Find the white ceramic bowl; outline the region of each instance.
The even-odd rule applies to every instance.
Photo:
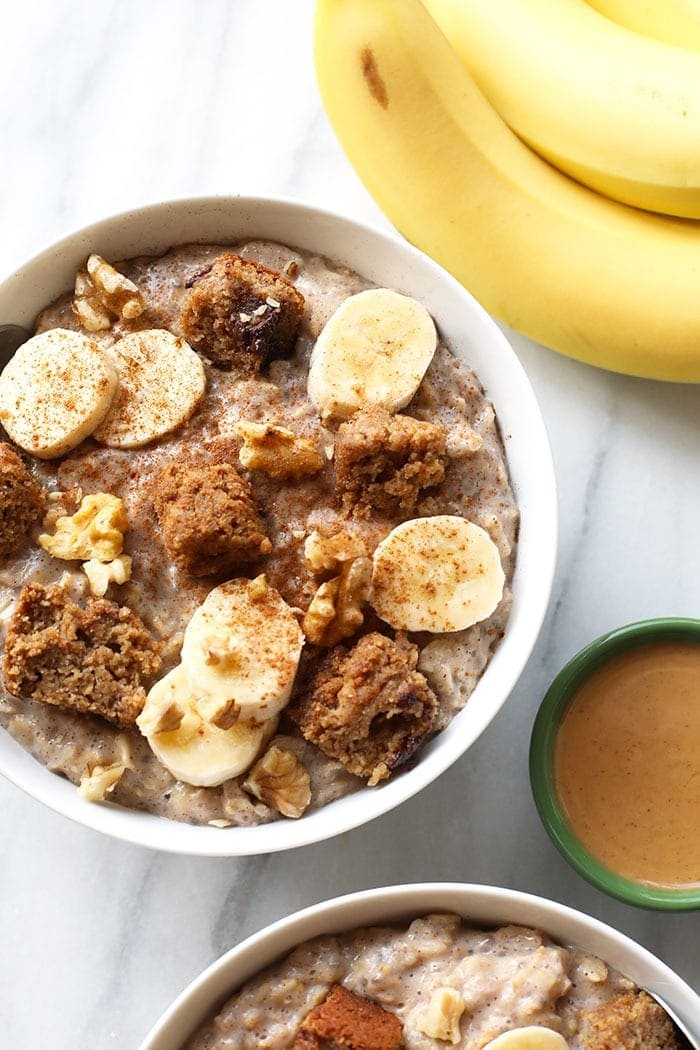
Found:
[[[561,944],[575,946],[600,957],[643,988],[659,994],[692,1032],[700,1017],[700,997],[665,964],[628,937],[609,926],[578,911],[543,898],[506,889],[476,885],[429,883],[364,891],[319,904],[296,913],[255,934],[212,964],[181,993],[146,1037],[139,1050],[176,1050],[247,980],[304,941],[323,934],[334,934],[365,925],[394,923],[432,912],[447,911],[456,913],[475,926],[493,926],[513,923],[539,928]]]
[[[116,260],[144,253],[161,253],[173,244],[188,242],[232,242],[245,238],[268,238],[315,251],[346,265],[375,282],[415,296],[430,309],[448,345],[474,369],[495,406],[504,439],[513,487],[521,512],[519,547],[513,586],[514,603],[505,635],[465,709],[423,750],[415,767],[398,774],[382,787],[361,790],[296,821],[286,820],[251,828],[221,829],[183,824],[106,803],[99,805],[83,800],[71,784],[40,765],[4,732],[0,731],[0,772],[35,798],[84,825],[134,843],[166,851],[213,856],[263,854],[329,838],[383,814],[428,785],[468,749],[494,717],[511,692],[535,644],[548,603],[556,558],[557,506],[553,463],[544,424],[527,376],[503,334],[476,301],[447,273],[403,240],[298,202],[237,197],[187,199],[143,207],[105,220],[73,233],[31,260],[0,285],[0,322],[30,326],[39,310],[72,285],[76,271],[91,251]]]

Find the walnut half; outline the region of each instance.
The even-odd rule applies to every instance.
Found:
[[[73,306],[73,311],[86,329],[90,331],[99,331],[108,329],[111,325],[112,316],[124,321],[132,320],[140,316],[144,311],[146,306],[144,298],[136,285],[100,256],[92,253],[88,258],[85,269],[78,272],[76,276]]]
[[[110,562],[122,553],[123,535],[128,523],[123,501],[119,498],[107,493],[96,493],[84,497],[77,512],[70,516],[61,516],[55,521],[55,535],[43,534],[38,537],[38,543],[54,557],[66,560],[86,560],[95,559],[100,562]]]
[[[97,291],[86,271],[82,270],[76,273],[72,311],[86,330],[92,332],[106,331],[111,327],[112,317],[98,296]]]
[[[370,598],[372,563],[368,557],[359,557],[343,563],[339,575],[319,586],[302,621],[302,628],[307,639],[313,644],[326,647],[334,646],[340,641],[355,634],[363,624],[364,618],[362,606]]]
[[[271,423],[259,423],[243,421],[237,425],[237,430],[244,443],[239,454],[241,465],[246,468],[264,472],[274,479],[296,478],[317,473],[324,465],[324,460],[311,440],[300,437],[292,431]]]
[[[310,777],[308,771],[292,751],[272,745],[252,769],[243,785],[243,789],[289,818],[298,818],[304,813],[311,800]]]

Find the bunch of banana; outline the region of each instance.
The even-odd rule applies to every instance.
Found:
[[[590,5],[602,14],[622,26],[660,41],[691,49],[700,49],[700,0],[589,0]]]
[[[426,5],[495,109],[518,135],[561,170],[609,197],[638,207],[683,217],[700,218],[700,56],[628,31],[599,13],[584,0],[468,0],[426,0]]]
[[[618,203],[570,179],[524,144],[484,95],[471,72],[452,47],[420,0],[317,0],[315,47],[318,82],[328,115],[355,168],[381,207],[405,236],[447,268],[496,316],[543,344],[584,361],[618,371],[669,380],[700,381],[700,223],[659,215]],[[560,158],[578,138],[607,132],[609,152],[587,163],[600,174],[649,187],[630,161],[652,156],[657,142],[656,190],[692,201],[700,216],[700,179],[694,188],[691,157],[700,173],[700,55],[643,38],[613,24],[579,0],[427,0],[456,45],[472,50],[467,38],[473,29],[482,67],[500,68],[498,105],[524,112],[526,100],[548,92],[551,121],[544,128],[552,137],[574,83],[588,87],[590,102],[582,92],[566,136],[549,143]],[[626,43],[616,54],[622,72],[629,72],[643,48],[650,47],[636,82],[628,79],[629,97],[619,98],[603,80],[618,33]],[[650,72],[664,71],[666,94],[658,106]],[[572,38],[555,63],[550,55],[562,40],[564,21]],[[537,72],[547,60],[554,80],[545,90]],[[614,148],[630,162],[625,169],[606,162]],[[600,65],[593,65],[591,40],[601,47]],[[634,120],[635,133],[626,131],[620,112]],[[591,25],[597,28],[577,38],[577,27]],[[519,50],[528,51],[527,62],[515,64]],[[673,62],[662,61],[657,52],[672,53]]]

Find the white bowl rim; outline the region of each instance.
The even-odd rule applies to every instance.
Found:
[[[178,995],[147,1034],[138,1050],[172,1050],[182,1042],[173,1043],[173,1036],[181,1031],[186,1039],[246,981],[303,942],[321,934],[333,934],[368,924],[375,925],[442,911],[453,911],[467,919],[475,910],[474,924],[531,925],[550,935],[553,940],[590,951],[649,991],[656,992],[699,1038],[700,1028],[694,1029],[700,1017],[700,998],[678,974],[642,945],[610,925],[569,906],[529,893],[495,886],[448,882],[428,882],[363,890],[317,903],[291,914],[258,931],[215,960]],[[576,933],[571,939],[559,937],[553,931],[557,923]],[[355,923],[351,915],[360,913]]]
[[[51,809],[87,827],[131,843],[168,852],[205,856],[240,856],[265,854],[326,840],[375,819],[409,799],[442,774],[475,742],[509,697],[536,643],[548,606],[556,563],[558,528],[558,504],[553,460],[544,421],[526,372],[504,334],[468,291],[428,256],[394,234],[290,197],[255,197],[244,195],[184,196],[125,210],[77,229],[49,245],[0,282],[0,300],[7,298],[26,273],[74,253],[76,244],[100,251],[100,239],[120,223],[146,224],[176,208],[184,222],[189,214],[249,209],[293,214],[321,227],[324,222],[401,255],[411,265],[424,272],[459,298],[472,324],[506,362],[528,421],[528,453],[537,472],[538,520],[538,585],[529,584],[527,624],[520,623],[519,650],[510,653],[513,609],[506,628],[506,632],[467,705],[430,744],[414,766],[376,789],[364,788],[327,805],[296,821],[282,820],[257,826],[222,829],[184,823],[115,805],[87,803],[68,782],[40,766],[45,776],[34,777],[16,749],[35,765],[39,764],[5,732],[0,732],[0,774]],[[481,686],[480,696],[498,664],[500,677],[500,698],[487,717],[472,718],[477,728],[466,745],[459,739],[458,726]],[[297,245],[333,258],[333,253],[298,240]],[[522,520],[515,580],[522,561]],[[497,417],[503,418],[504,407],[497,406]],[[8,316],[7,321],[22,323],[22,319]],[[39,309],[49,300],[39,298]],[[512,458],[506,446],[509,468]],[[134,251],[148,253],[145,246]]]

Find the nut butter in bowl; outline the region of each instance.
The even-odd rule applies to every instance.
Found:
[[[700,620],[668,618],[631,624],[602,636],[577,654],[558,675],[543,700],[533,730],[530,753],[530,773],[534,797],[541,818],[553,842],[570,864],[596,887],[628,903],[661,910],[686,910],[700,908]]]

